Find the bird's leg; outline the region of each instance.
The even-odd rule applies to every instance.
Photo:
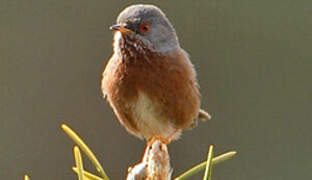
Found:
[[[153,136],[152,138],[148,139],[147,144],[149,146],[151,145],[157,140],[161,141],[162,143],[167,145],[170,144],[172,140],[178,137],[179,137],[179,136],[181,132],[181,130],[175,130],[172,134],[167,137],[159,136]]]
[[[167,145],[168,144],[169,144],[171,140],[168,138],[167,138],[160,136],[155,136],[151,138],[147,141],[147,146],[150,146],[157,140],[161,141],[162,143]]]

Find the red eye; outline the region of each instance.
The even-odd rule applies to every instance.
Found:
[[[141,33],[145,34],[149,32],[150,30],[150,24],[148,23],[141,23],[139,28]]]

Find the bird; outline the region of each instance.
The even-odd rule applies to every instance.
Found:
[[[113,53],[105,64],[101,82],[101,89],[104,97],[108,102],[117,118],[129,133],[148,142],[154,139],[160,139],[168,144],[173,140],[178,139],[183,131],[194,127],[197,123],[198,119],[211,119],[210,114],[200,108],[200,96],[199,87],[194,67],[186,51],[180,47],[179,41],[174,27],[161,9],[154,5],[146,4],[135,4],[127,7],[121,11],[117,18],[115,25],[109,27],[114,32],[113,37]]]

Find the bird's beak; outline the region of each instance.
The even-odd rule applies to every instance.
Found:
[[[110,26],[110,30],[116,31],[120,31],[122,33],[129,33],[134,32],[125,25],[115,24],[117,25],[114,25]]]

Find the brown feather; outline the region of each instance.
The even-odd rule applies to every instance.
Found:
[[[153,136],[161,136],[160,132],[146,125],[146,127],[139,126],[141,115],[137,113],[134,113],[140,93],[144,93],[152,103],[153,107],[154,118],[165,126],[171,126],[177,130],[183,130],[190,126],[197,117],[199,112],[200,100],[200,95],[198,90],[195,72],[190,62],[186,53],[181,49],[175,51],[165,55],[150,52],[141,45],[142,52],[138,51],[135,47],[125,44],[120,44],[121,48],[121,52],[116,52],[110,59],[103,73],[102,86],[102,93],[107,94],[107,99],[116,114],[118,119],[129,132],[139,137],[143,137],[147,139]]]

